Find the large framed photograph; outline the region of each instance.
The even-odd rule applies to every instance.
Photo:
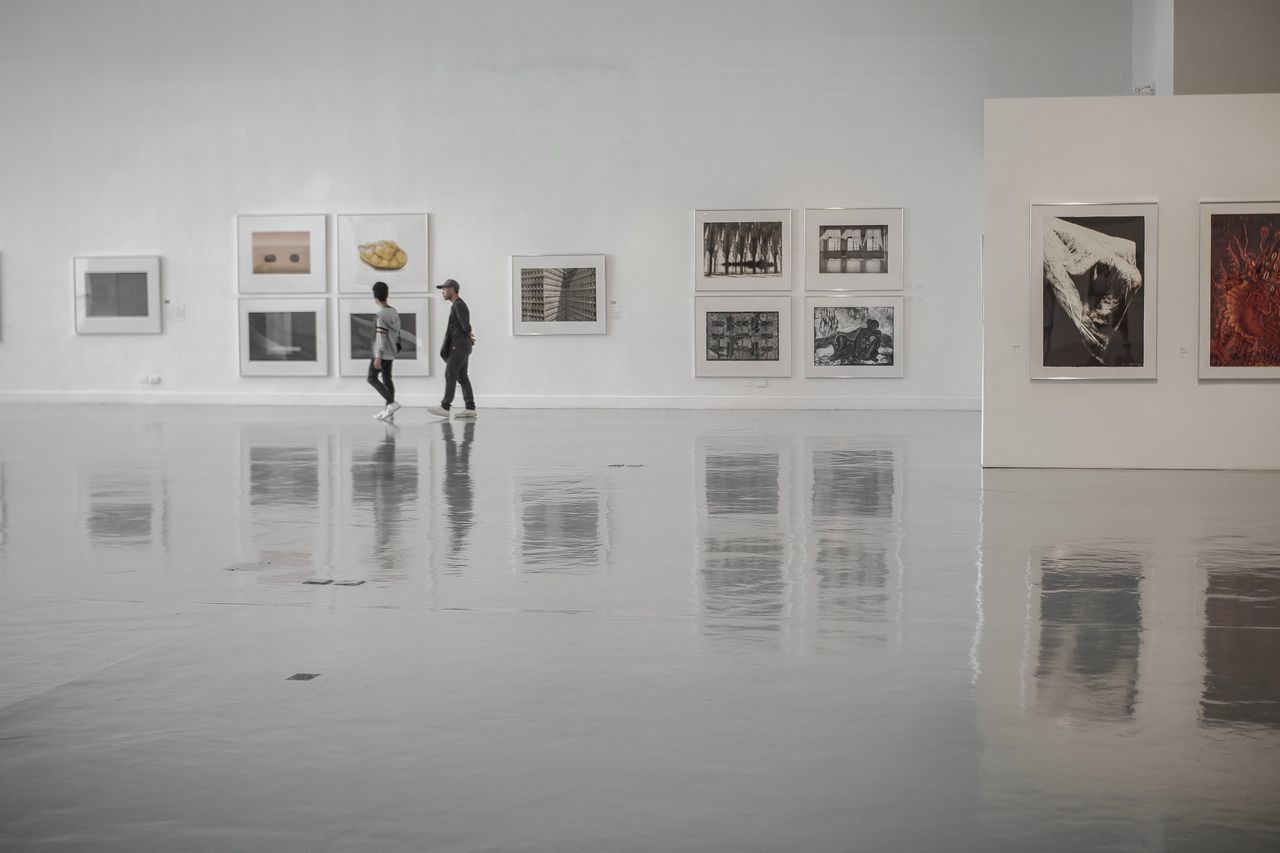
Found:
[[[1280,379],[1280,202],[1201,203],[1200,236],[1200,307],[1199,374],[1200,378],[1261,379]]]
[[[324,376],[328,374],[327,300],[323,298],[297,299],[239,299],[240,355],[240,376]]]
[[[1157,239],[1157,205],[1153,203],[1129,204],[1032,204],[1031,209],[1031,331],[1031,378],[1036,379],[1154,379],[1156,375]]]
[[[721,296],[717,297],[695,297],[695,377],[783,378],[792,376],[791,351],[791,300],[789,296]]]
[[[904,241],[902,208],[830,208],[826,209],[806,209],[804,216],[805,268],[805,289],[811,291],[894,291],[904,289]]]
[[[371,297],[367,299],[348,298],[338,299],[339,345],[339,375],[365,377],[373,356],[377,306]],[[411,297],[397,298],[393,295],[389,303],[399,312],[401,324],[401,349],[395,356],[394,376],[431,376],[432,350],[430,344],[429,297]]]
[[[695,210],[695,291],[790,291],[792,287],[790,268],[791,260],[791,211],[784,209],[767,210]]]
[[[338,262],[338,289],[340,293],[368,294],[376,281],[387,283],[393,297],[398,293],[429,293],[428,266],[428,217],[426,213],[410,214],[338,215],[337,220]]]
[[[160,258],[152,256],[139,257],[83,257],[74,259],[75,328],[77,334],[159,334],[162,330],[160,276]]]
[[[327,267],[326,216],[322,215],[283,216],[243,215],[237,217],[238,281],[240,294],[274,294],[278,295],[324,293],[327,289]]]
[[[512,256],[512,327],[514,335],[571,334],[606,334],[606,279],[604,254],[577,255]]]
[[[876,296],[850,297],[810,297],[805,300],[806,358],[805,374],[810,377],[849,378],[900,378],[904,376],[903,350],[905,320],[903,296]]]

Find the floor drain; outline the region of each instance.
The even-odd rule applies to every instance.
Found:
[[[327,578],[313,578],[302,581],[304,584],[311,585],[326,585],[334,583],[333,579]]]
[[[361,585],[365,583],[365,580],[341,580],[335,582],[335,586],[353,587]]]
[[[308,681],[319,677],[320,673],[296,673],[285,680],[304,681]]]

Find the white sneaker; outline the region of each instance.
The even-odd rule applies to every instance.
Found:
[[[397,402],[392,402],[385,408],[385,418],[388,419],[392,418],[399,409],[402,408],[401,404]]]
[[[454,419],[476,419],[477,413],[475,409],[466,409],[457,411],[454,415]]]
[[[450,411],[440,406],[430,406],[426,408],[428,413],[437,417],[446,418],[450,417]]]
[[[385,408],[372,416],[375,420],[384,420],[387,418],[388,414],[387,408],[383,407]]]

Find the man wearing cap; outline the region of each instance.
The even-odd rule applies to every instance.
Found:
[[[476,407],[472,387],[467,373],[469,357],[472,351],[475,338],[470,321],[468,307],[459,295],[460,286],[455,280],[449,279],[437,287],[444,299],[452,304],[444,341],[440,353],[446,364],[444,397],[440,406],[427,408],[431,414],[441,417],[449,417],[456,386],[461,384],[465,410],[457,413],[456,418],[476,418]]]

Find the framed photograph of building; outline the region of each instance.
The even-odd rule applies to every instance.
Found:
[[[338,299],[339,376],[366,377],[373,354],[377,306],[371,298],[355,298]],[[399,313],[401,324],[401,350],[396,354],[393,376],[430,376],[433,353],[430,344],[429,297],[397,297],[393,294],[390,303]]]
[[[368,294],[376,281],[383,281],[389,286],[393,301],[397,293],[429,293],[428,268],[428,215],[424,213],[406,214],[338,215],[337,220],[338,261],[338,289],[340,293]]]
[[[237,217],[238,276],[240,294],[268,294],[281,295],[323,293],[327,291],[327,274],[326,217],[322,215],[242,215]]]
[[[805,289],[809,291],[894,291],[904,289],[904,220],[902,208],[829,208],[804,210]]]
[[[1211,379],[1280,379],[1280,202],[1201,203],[1200,207],[1200,294],[1199,377]]]
[[[784,209],[767,210],[695,210],[695,291],[790,291],[792,287],[791,272],[791,211]]]
[[[1031,205],[1030,258],[1030,374],[1032,379],[1154,379],[1156,375],[1157,238],[1157,206],[1154,202],[1129,204],[1035,204]]]
[[[571,334],[606,334],[606,271],[604,254],[587,255],[513,256],[511,262],[512,276],[512,330],[515,335]]]
[[[695,297],[695,377],[783,378],[792,376],[791,351],[791,300],[789,296],[720,296],[716,297]]]
[[[77,334],[157,334],[162,332],[162,310],[160,280],[160,258],[152,256],[138,257],[81,257],[74,260],[75,329]]]
[[[805,299],[806,355],[805,375],[811,377],[850,378],[900,378],[904,376],[903,354],[905,316],[903,295],[867,295],[854,297],[809,297]]]
[[[240,376],[328,376],[327,300],[323,298],[299,299],[239,299],[240,355]]]

